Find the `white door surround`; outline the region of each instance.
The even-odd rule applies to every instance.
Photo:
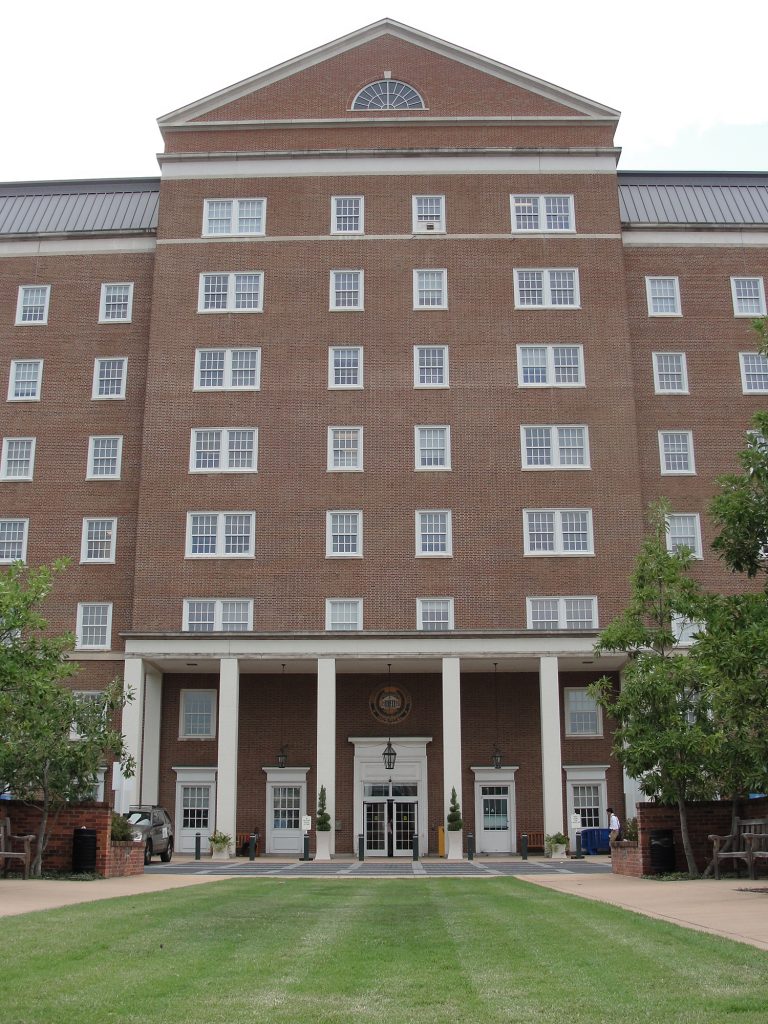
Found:
[[[488,766],[471,767],[475,777],[474,793],[475,807],[475,825],[476,847],[478,853],[517,853],[516,828],[515,774],[519,766],[503,766],[498,769]],[[499,787],[507,790],[506,795],[502,794],[499,799],[506,802],[506,829],[485,829],[483,787]]]
[[[353,847],[357,846],[357,836],[364,833],[364,787],[368,784],[385,784],[391,780],[393,784],[416,784],[418,794],[418,805],[417,812],[419,847],[422,854],[427,854],[428,835],[426,823],[428,819],[427,770],[427,744],[432,741],[432,737],[400,737],[390,739],[397,755],[394,768],[389,772],[384,766],[382,755],[388,738],[378,737],[349,737],[349,742],[354,745],[354,780]]]
[[[266,819],[265,854],[301,854],[303,850],[303,839],[304,833],[300,826],[301,818],[307,814],[307,773],[311,769],[307,766],[282,768],[276,767],[266,767],[262,769],[267,776],[266,787]],[[291,796],[293,790],[297,791],[298,801],[289,800],[290,806],[285,805],[279,808],[279,815],[275,814],[275,794]],[[276,827],[276,820],[283,822],[283,827]]]
[[[216,789],[217,767],[173,767],[177,777],[176,784],[175,847],[178,852],[194,853],[195,847],[195,835],[199,832],[201,836],[201,851],[206,855],[208,851],[208,836],[214,831],[216,820]],[[187,806],[185,809],[185,794]]]

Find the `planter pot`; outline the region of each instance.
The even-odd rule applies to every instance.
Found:
[[[461,861],[463,858],[463,830],[457,831],[446,831],[447,848],[446,853],[446,859],[449,861]]]
[[[212,860],[219,861],[225,861],[230,859],[230,851],[229,846],[222,848],[211,848],[211,854]]]
[[[551,848],[550,858],[555,859],[561,860],[566,859],[566,850],[567,848],[565,844],[555,844]]]
[[[330,845],[331,831],[316,831],[316,847],[315,860],[319,862],[325,862],[330,861]]]

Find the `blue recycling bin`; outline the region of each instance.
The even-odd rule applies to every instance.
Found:
[[[610,830],[606,828],[589,828],[581,830],[581,845],[583,854],[595,855],[602,852],[610,853],[610,847],[609,840]]]

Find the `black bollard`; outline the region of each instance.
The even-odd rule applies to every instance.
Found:
[[[475,838],[473,833],[467,833],[467,858],[470,862],[474,860],[475,850]]]
[[[412,848],[413,857],[413,861],[419,861],[419,838],[417,833],[413,833],[411,842]]]
[[[522,860],[528,860],[528,835],[524,832],[521,836],[521,856]]]
[[[358,861],[364,861],[364,835],[359,833],[358,838]]]
[[[581,837],[581,832],[577,830],[576,834],[575,845],[575,853],[571,859],[584,859],[584,856],[582,852]]]
[[[303,855],[301,860],[305,861],[309,861],[311,859],[309,855],[309,834],[305,832],[303,839]]]
[[[199,832],[195,834],[195,850],[194,859],[198,861],[201,859],[201,835]]]
[[[249,837],[249,844],[248,851],[249,860],[251,861],[255,860],[256,852],[256,837],[255,833],[251,833]]]

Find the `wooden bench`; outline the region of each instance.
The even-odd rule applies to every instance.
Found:
[[[713,861],[715,878],[720,879],[720,861],[727,859],[737,860],[737,872],[740,872],[740,861],[746,865],[750,879],[756,879],[756,864],[761,861],[768,861],[768,817],[752,819],[736,818],[736,832],[725,836],[709,835],[709,839],[713,844]],[[724,850],[722,846],[730,846]]]
[[[33,835],[13,835],[11,831],[11,823],[9,817],[0,818],[0,861],[3,877],[7,877],[8,867],[8,861],[16,859],[23,861],[23,876],[25,880],[29,879],[30,868],[32,855],[32,842],[37,838]],[[15,848],[21,843],[22,849]]]
[[[529,851],[536,850],[544,850],[545,846],[545,836],[544,831],[534,830],[521,830],[518,834],[518,853],[521,849],[521,838],[524,833],[528,836],[528,847]]]

